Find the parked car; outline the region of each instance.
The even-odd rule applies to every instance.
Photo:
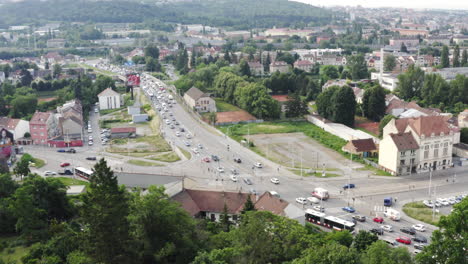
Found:
[[[343,189],[347,189],[350,188],[348,189],[355,188],[355,184],[351,183],[349,184],[347,184],[343,186]]]
[[[400,229],[400,231],[407,234],[414,235],[416,234],[416,231],[412,228],[408,227],[404,227]]]
[[[95,161],[96,159],[96,157],[92,156],[91,157],[87,157],[86,160],[88,160]]]
[[[417,225],[413,225],[412,228],[420,232],[422,232],[426,231],[425,225],[423,224],[415,224]]]
[[[382,225],[381,228],[385,231],[389,232],[393,232],[393,227],[390,225]]]
[[[347,207],[343,207],[342,210],[350,213],[354,213],[355,211],[356,210],[352,207],[348,206]]]
[[[366,217],[361,215],[356,215],[352,217],[354,219],[360,222],[364,222],[366,221]]]
[[[275,184],[279,184],[280,182],[278,178],[271,178],[271,180],[270,181]]]
[[[259,193],[254,189],[250,189],[250,193],[254,195],[257,195]]]
[[[224,168],[222,167],[218,167],[217,170],[218,172],[223,173],[224,173]]]
[[[413,241],[421,243],[427,243],[427,238],[423,236],[419,235],[415,235],[412,239]]]
[[[384,221],[385,220],[381,217],[374,217],[373,220],[374,222],[379,223],[383,223]]]
[[[237,182],[238,181],[237,176],[233,175],[231,175],[230,178],[233,182]]]
[[[411,239],[407,237],[401,236],[397,238],[396,237],[396,241],[400,243],[407,244],[407,245],[411,244]]]
[[[88,145],[91,146],[93,145],[93,141],[88,141]]]
[[[219,157],[215,155],[211,155],[212,160],[215,161],[220,161]]]
[[[378,235],[382,235],[384,234],[384,230],[380,228],[372,228],[370,231],[370,232],[375,234]]]
[[[53,171],[45,171],[44,174],[44,176],[48,176],[57,175],[57,173]]]
[[[253,165],[258,168],[262,168],[264,166],[259,162],[257,162]]]
[[[70,166],[70,163],[66,162],[64,162],[60,164],[60,167],[65,167]]]
[[[307,200],[306,199],[302,197],[298,197],[297,199],[296,197],[296,202],[304,205],[307,204]]]
[[[234,162],[239,163],[241,163],[242,162],[240,158],[236,157],[234,158]]]
[[[73,175],[73,171],[70,169],[65,169],[60,171],[57,173],[60,175]]]
[[[186,141],[184,141],[184,144],[188,147],[191,145],[190,142]]]
[[[199,149],[203,149],[203,145],[199,143],[197,146]]]
[[[199,154],[199,150],[196,148],[192,148],[192,150],[195,154]]]
[[[252,181],[248,178],[243,178],[243,181],[248,185],[252,185]]]
[[[238,175],[239,174],[237,170],[234,168],[232,170],[231,168],[231,173],[234,175]]]
[[[179,131],[178,131],[174,134],[178,137],[180,137],[180,135],[181,135]]]
[[[76,153],[76,150],[72,148],[65,151],[68,153]]]
[[[313,210],[320,212],[325,212],[325,208],[324,207],[319,205],[315,205],[314,207],[313,205]]]
[[[65,153],[67,151],[64,149],[58,149],[57,152],[61,153]]]
[[[418,244],[414,244],[414,248],[419,250],[423,250],[425,246],[426,245]]]
[[[210,162],[210,158],[209,157],[205,157],[201,159],[203,160],[201,161],[208,163]]]

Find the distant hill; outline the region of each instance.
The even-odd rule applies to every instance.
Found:
[[[0,24],[7,25],[53,21],[82,22],[104,22],[117,23],[121,22],[136,23],[154,19],[164,22],[205,24],[215,26],[226,26],[238,29],[246,29],[254,27],[263,27],[301,25],[312,23],[321,24],[328,22],[331,17],[330,11],[304,4],[285,0],[196,0],[188,2],[184,1],[154,1],[155,4],[146,4],[139,1],[122,0],[112,1],[59,0],[40,1],[36,0],[27,0],[22,2],[10,3],[5,4],[0,7]]]

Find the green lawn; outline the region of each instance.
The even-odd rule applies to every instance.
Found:
[[[219,98],[217,98],[215,99],[216,103],[217,112],[222,112],[237,111],[241,110],[241,109],[233,105],[226,102]]]
[[[410,217],[429,224],[435,225],[439,222],[440,218],[440,214],[435,213],[434,216],[434,221],[432,218],[432,213],[433,215],[432,208],[430,208],[426,207],[423,203],[419,201],[420,202],[414,202],[408,203],[403,206],[403,211]]]
[[[303,177],[316,176],[314,177],[323,178],[328,178],[341,176],[341,175],[333,173],[326,171],[326,173],[324,177],[322,175],[322,171],[313,172],[315,171],[313,170],[310,172],[307,171],[307,169],[303,169],[302,174]],[[301,170],[299,169],[288,169],[292,172],[299,176],[301,176]]]
[[[35,163],[35,167],[38,168],[40,168],[44,166],[45,165],[45,161],[41,159],[37,158],[33,158],[33,163]]]
[[[133,160],[129,160],[128,163],[131,164],[139,166],[155,166],[157,167],[162,166],[160,163],[150,162],[149,161],[137,160],[131,159]]]
[[[175,162],[180,160],[180,158],[176,153],[172,151],[172,152],[163,153],[152,157],[148,159],[153,160],[165,162]]]
[[[81,180],[71,178],[67,177],[57,177],[54,179],[56,179],[60,180],[63,184],[67,186],[76,185],[86,185],[87,187],[89,186],[89,182]]]
[[[185,150],[186,149],[180,148],[179,148],[180,150],[187,159],[191,159],[191,154],[190,152]]]
[[[29,251],[31,247],[27,247],[20,245],[16,245],[16,240],[19,238],[15,236],[3,236],[1,237],[0,238],[0,243],[6,243],[7,247],[2,250],[0,250],[0,263],[22,263],[21,258],[26,255]]]
[[[37,92],[38,98],[46,98],[55,97],[56,95],[56,91],[39,91]]]

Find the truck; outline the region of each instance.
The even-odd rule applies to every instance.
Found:
[[[388,208],[384,213],[384,216],[390,218],[390,219],[395,221],[399,221],[401,218],[400,212],[392,208]]]
[[[388,206],[386,207],[392,206],[392,201],[393,201],[392,197],[387,197],[385,198],[384,199],[384,206]]]
[[[319,199],[323,200],[327,200],[329,198],[329,194],[327,190],[323,188],[315,188],[313,192],[312,191],[312,196],[317,197]]]

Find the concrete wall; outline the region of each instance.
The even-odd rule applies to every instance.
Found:
[[[380,142],[379,149],[379,159],[378,164],[384,168],[385,170],[394,174],[397,172],[398,157],[398,150],[394,144],[392,139],[390,138],[392,137],[386,137]]]
[[[309,122],[321,128],[326,131],[347,141],[357,139],[363,139],[372,138],[376,144],[379,140],[371,135],[359,130],[352,129],[342,124],[334,123],[326,123],[318,117],[310,115],[307,115],[306,118]]]

